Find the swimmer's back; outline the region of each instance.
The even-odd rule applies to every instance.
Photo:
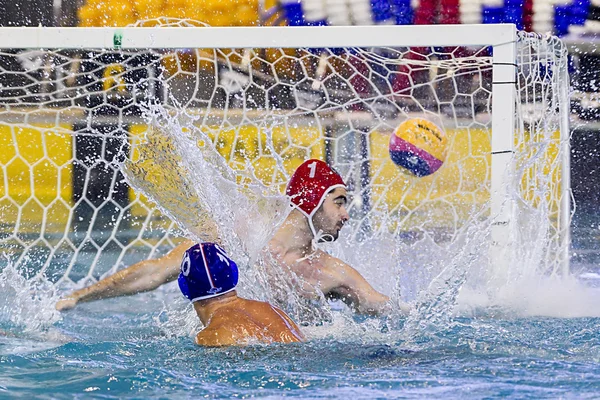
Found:
[[[281,310],[265,302],[238,298],[234,302],[218,309],[211,319],[207,327],[196,336],[196,343],[203,346],[217,346],[240,345],[255,341],[263,343],[272,343],[276,342],[287,343],[304,341],[304,338],[297,325]]]

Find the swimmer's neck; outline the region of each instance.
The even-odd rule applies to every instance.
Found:
[[[193,303],[194,308],[198,316],[202,323],[206,326],[216,311],[222,307],[230,305],[240,299],[237,295],[237,293],[235,290],[228,293],[219,296],[204,300],[200,300]]]
[[[298,210],[294,209],[279,228],[273,237],[273,241],[282,249],[284,254],[293,253],[298,253],[300,257],[304,257],[314,253],[312,242],[313,236],[312,232],[308,223],[307,217]]]

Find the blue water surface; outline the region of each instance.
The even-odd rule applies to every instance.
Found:
[[[53,318],[53,304],[41,304],[43,296],[30,304],[14,298],[26,281],[4,274],[4,286],[0,285],[0,398],[66,398],[138,399],[147,398],[274,398],[291,397],[317,399],[475,398],[600,398],[600,318],[518,317],[509,313],[486,309],[467,317],[442,318],[441,323],[409,329],[407,319],[354,317],[343,308],[334,311],[334,322],[315,327],[303,327],[310,340],[302,344],[236,347],[215,349],[197,347],[193,342],[192,331],[173,329],[179,322],[178,313],[196,318],[173,283],[158,290],[134,296],[82,304]],[[572,270],[582,277],[582,285],[600,290],[599,257],[592,234],[587,231],[573,240]],[[42,324],[28,323],[27,318],[42,318]],[[23,290],[35,294],[35,288]],[[26,315],[19,320],[14,315]]]
[[[1,327],[8,336],[0,337],[0,397],[7,398],[277,398],[285,397],[374,399],[382,398],[596,398],[600,392],[600,320],[596,318],[495,318],[491,315],[474,318],[456,318],[445,328],[430,332],[422,332],[406,337],[402,321],[359,319],[352,323],[364,328],[364,335],[348,334],[337,331],[333,325],[309,328],[314,338],[303,344],[211,349],[196,347],[191,337],[170,334],[160,327],[160,310],[166,298],[159,293],[152,293],[85,304],[69,312],[46,333],[26,333],[6,323]]]

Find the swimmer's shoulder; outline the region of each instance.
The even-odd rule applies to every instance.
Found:
[[[253,315],[254,313],[258,313],[264,315],[267,313],[274,313],[276,308],[279,312],[283,312],[267,302],[255,300],[248,299],[244,299],[244,308],[236,310],[240,314],[249,315]]]
[[[209,326],[217,327],[227,323],[229,325],[234,324],[238,324],[242,323],[249,318],[248,312],[243,308],[238,306],[239,307],[224,307],[217,310],[213,315],[210,321]]]
[[[249,328],[252,324],[259,328],[263,326],[264,318],[268,320],[276,319],[280,319],[287,322],[291,319],[286,315],[284,311],[273,305],[267,302],[247,299],[242,299],[244,303],[238,303],[238,307],[224,308],[219,309],[213,316],[210,322],[209,326],[216,327],[220,327],[226,325],[231,329],[242,328]]]
[[[220,309],[215,312],[207,326],[196,335],[196,344],[209,347],[226,346],[241,344],[245,337],[242,333],[249,327],[254,327],[254,322],[247,313],[240,309],[232,307],[226,307]]]
[[[321,262],[321,269],[322,275],[326,276],[329,280],[338,281],[344,281],[344,278],[347,274],[355,272],[356,270],[346,263],[340,259],[329,254],[322,251],[318,254]]]
[[[195,340],[196,344],[201,346],[212,347],[228,346],[238,344],[240,343],[240,339],[237,336],[236,332],[223,326],[217,327],[211,327],[209,326],[198,333]]]
[[[275,237],[269,241],[269,242],[265,249],[271,256],[281,256],[285,253],[284,248],[284,243],[280,240]]]
[[[318,255],[319,259],[324,266],[331,268],[335,268],[341,266],[348,266],[348,264],[347,264],[340,259],[320,249],[315,253]]]
[[[270,311],[270,306],[268,303],[259,301],[239,298],[235,305],[236,306],[223,307],[215,311],[210,321],[209,326],[210,327],[218,328],[225,325],[231,329],[247,327],[250,324],[255,324],[257,315],[264,315],[264,313]]]
[[[327,295],[335,295],[336,293],[341,296],[346,296],[348,291],[353,292],[356,287],[363,284],[364,278],[357,270],[345,262],[338,258],[325,253],[322,256],[322,267],[320,271],[320,289]]]

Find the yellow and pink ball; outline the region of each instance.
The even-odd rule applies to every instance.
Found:
[[[447,151],[447,138],[445,134],[437,125],[423,118],[413,118],[407,120],[400,124],[390,138],[389,147],[390,157],[394,163],[400,167],[402,171],[418,177],[428,176],[434,173],[441,167],[445,160]]]

